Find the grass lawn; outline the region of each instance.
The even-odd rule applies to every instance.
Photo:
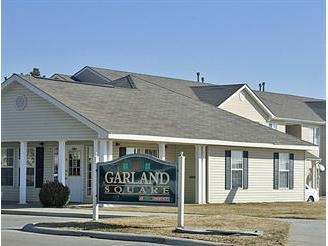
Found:
[[[325,219],[326,203],[325,197],[316,203],[298,202],[261,203],[249,203],[227,204],[208,204],[204,205],[186,204],[185,207],[185,213],[196,215],[221,215],[223,216],[229,214],[257,217],[274,218],[292,218],[321,219]],[[130,206],[116,205],[118,206],[100,208],[103,210],[142,212],[164,212],[177,213],[177,207],[153,206]],[[75,208],[77,206],[70,206]]]
[[[227,214],[228,215],[204,215],[189,215],[185,216],[185,226],[201,228],[233,229],[256,230],[263,231],[263,236],[259,237],[247,236],[249,237],[207,235],[187,234],[174,232],[176,225],[176,217],[171,216],[137,217],[114,218],[101,220],[98,222],[93,222],[89,221],[85,222],[53,223],[40,223],[39,226],[56,227],[63,227],[71,229],[92,230],[116,232],[122,232],[154,235],[161,235],[173,237],[181,237],[185,238],[205,240],[224,243],[230,243],[240,245],[286,245],[289,228],[289,223],[261,218]]]
[[[152,234],[206,240],[217,242],[237,244],[238,245],[286,245],[289,231],[289,224],[285,222],[267,218],[296,218],[325,219],[325,207],[326,203],[325,198],[316,203],[295,202],[281,203],[258,203],[236,204],[215,204],[197,205],[189,204],[185,206],[185,226],[199,228],[232,229],[239,229],[252,231],[256,230],[263,231],[263,236],[259,237],[253,237],[223,236],[188,234],[174,232],[176,224],[176,216],[134,217],[114,218],[101,220],[98,222],[85,222],[79,223],[75,222],[69,223],[57,223],[45,224],[48,226],[62,227],[87,230],[96,230],[116,232],[127,232],[145,234]],[[106,207],[101,209],[114,211],[165,212],[175,213],[178,209],[174,207],[146,206],[115,206],[113,207]]]

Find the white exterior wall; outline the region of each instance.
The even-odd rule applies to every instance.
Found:
[[[305,155],[304,151],[293,151],[289,153],[295,153],[294,168],[294,189],[290,190],[273,190],[273,152],[287,152],[282,150],[275,150],[251,148],[240,149],[227,147],[208,146],[208,199],[209,203],[224,203],[228,197],[234,197],[232,202],[272,202],[295,201],[304,201],[304,159]],[[248,164],[248,190],[238,189],[235,195],[231,194],[229,190],[225,190],[225,150],[247,150],[249,155]]]
[[[227,102],[222,104],[222,108],[220,105],[219,108],[220,108],[240,116],[251,120],[262,124],[267,125],[267,119],[268,117],[264,112],[248,94],[244,91],[233,96]],[[240,97],[240,93],[242,93],[243,96]]]
[[[3,90],[1,99],[2,109],[2,114],[6,116],[1,118],[2,130],[2,141],[17,141],[22,140],[33,141],[33,140],[42,141],[64,139],[92,139],[97,137],[97,133],[77,120],[48,102],[44,99],[35,94],[18,83],[13,83]],[[16,97],[20,94],[27,96],[27,107],[23,110],[16,110]]]

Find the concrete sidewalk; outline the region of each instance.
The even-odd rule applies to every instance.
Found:
[[[92,208],[45,208],[41,206],[41,204],[36,203],[23,205],[13,204],[8,203],[6,204],[2,204],[1,210],[1,214],[29,215],[38,216],[63,217],[86,218],[92,219],[92,212],[93,214]],[[110,207],[109,210],[105,210],[99,209],[99,218],[126,217],[137,217],[142,216],[140,217],[155,216],[176,216],[176,213],[163,213],[141,212],[115,211],[110,211]]]

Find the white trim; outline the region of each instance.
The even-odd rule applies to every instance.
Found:
[[[109,140],[107,144],[107,161],[112,161],[113,159],[113,141],[111,140]]]
[[[65,174],[66,168],[65,170],[66,160],[65,162],[66,156],[66,145],[64,140],[59,140],[61,141],[58,141],[58,176],[58,182],[63,183],[61,184],[65,185]]]
[[[321,122],[317,121],[304,120],[300,119],[287,118],[273,117],[272,120],[277,121],[283,121],[285,123],[303,123],[307,124],[322,125],[326,125],[326,122],[324,121]]]
[[[218,106],[218,108],[223,109],[222,107],[231,100],[234,96],[239,94],[241,91],[246,90],[248,94],[252,97],[264,112],[268,114],[269,118],[270,119],[275,117],[271,110],[265,105],[251,89],[245,84],[239,89]]]
[[[48,94],[32,84],[23,78],[16,74],[13,74],[8,80],[3,83],[2,84],[2,89],[3,89],[12,83],[16,82],[22,85],[36,94],[49,102],[60,109],[76,119],[85,125],[96,131],[98,133],[99,137],[104,137],[107,133],[108,135],[108,131],[102,128],[89,120],[73,110],[57,100]]]
[[[202,145],[195,145],[195,202],[198,204],[206,204],[206,146]]]
[[[93,211],[93,220],[98,220],[99,218],[99,207],[97,203],[97,164],[99,161],[99,141],[97,140],[93,140],[93,157],[94,155],[92,166],[92,193]]]
[[[22,141],[21,143],[20,141],[20,160],[19,164],[20,172],[20,176],[19,195],[19,204],[26,204],[26,188],[27,190],[26,181],[26,171],[27,153],[27,143],[26,141]]]
[[[158,143],[158,158],[162,160],[165,160],[166,156],[165,158],[166,153],[165,153],[166,151],[165,147],[165,143]]]
[[[218,140],[200,139],[183,138],[169,137],[153,136],[147,135],[113,134],[108,134],[108,139],[123,140],[148,141],[153,142],[181,143],[189,144],[210,145],[230,146],[247,147],[255,147],[275,149],[282,149],[305,150],[317,150],[318,146],[296,145],[278,145],[267,143],[260,143],[238,142]]]

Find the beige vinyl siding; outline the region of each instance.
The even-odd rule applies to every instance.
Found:
[[[19,171],[19,143],[2,143],[2,147],[14,147],[14,168],[13,173],[14,175],[13,186],[2,186],[1,188],[2,196],[2,200],[7,201],[19,201],[19,175],[18,177]],[[44,182],[51,180],[50,177],[52,176],[51,167],[51,159],[50,148],[49,144],[45,143],[44,146]],[[32,186],[27,186],[26,197],[28,202],[39,202],[39,194],[40,188],[30,187]],[[28,147],[40,147],[39,143],[28,143]]]
[[[167,145],[166,150],[166,160],[176,163],[177,163],[178,156],[180,155],[180,152],[183,152],[185,157],[185,202],[188,203],[194,203],[195,201],[195,146],[193,145]]]
[[[272,202],[295,201],[304,201],[304,151],[293,151],[295,156],[294,165],[294,190],[285,189],[273,190],[273,152],[290,152],[288,151],[251,148],[239,149],[238,148],[209,146],[208,149],[208,199],[209,203],[223,203],[229,200],[233,202]],[[248,169],[248,190],[238,189],[236,193],[234,193],[230,190],[225,190],[225,150],[245,150],[249,152]]]
[[[286,128],[285,124],[281,124],[277,123],[277,130],[281,132],[286,133]]]
[[[166,160],[171,162],[176,163],[178,157],[180,152],[184,152],[186,158],[185,169],[185,203],[195,203],[195,149],[194,145],[176,145],[166,144]],[[119,147],[130,147],[141,148],[158,149],[158,143],[127,142],[117,142],[113,141],[113,158],[115,159],[119,157]],[[91,202],[92,198],[84,193],[84,197],[86,202]],[[85,182],[86,182],[86,177],[84,178]],[[84,186],[86,187],[86,183]]]
[[[240,116],[251,120],[266,125],[267,120],[268,116],[266,114],[249,95],[247,92],[243,91],[237,94],[232,96],[227,103],[224,103],[222,107],[220,105],[220,108]],[[242,93],[242,96],[240,96],[240,93]]]
[[[61,110],[44,99],[35,94],[18,83],[13,83],[3,91],[1,100],[2,106],[2,113],[7,117],[2,117],[1,121],[2,127],[2,141],[14,141],[25,140],[34,141],[32,140],[41,141],[64,139],[92,139],[98,136],[96,132]],[[27,96],[27,107],[23,110],[16,110],[16,97],[20,94]]]

